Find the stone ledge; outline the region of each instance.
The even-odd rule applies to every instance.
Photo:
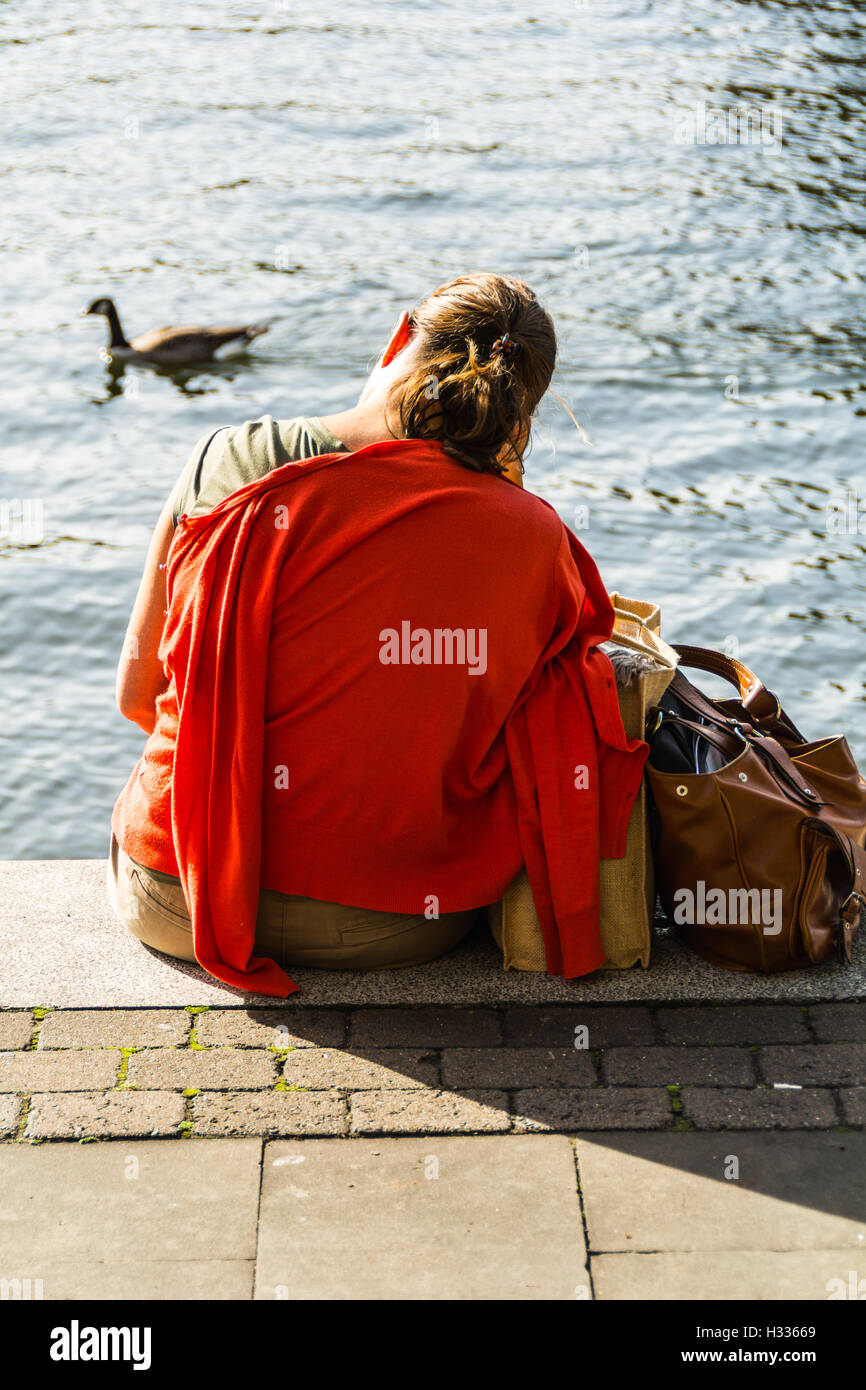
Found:
[[[11,1009],[37,1006],[75,1008],[147,1007],[220,1004],[225,1009],[275,1001],[223,987],[197,967],[159,955],[132,939],[113,915],[105,895],[105,864],[103,860],[0,861],[0,948],[3,960],[0,1007]],[[658,933],[650,968],[602,972],[571,982],[543,975],[503,971],[500,954],[485,929],[479,928],[450,955],[426,965],[399,970],[356,973],[299,969],[293,973],[302,991],[288,1002],[292,1005],[491,1005],[564,1003],[797,1001],[811,1003],[866,997],[866,933],[861,933],[850,969],[836,964],[774,976],[729,972],[702,961],[666,932]]]

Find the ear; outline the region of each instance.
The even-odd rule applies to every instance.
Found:
[[[514,451],[508,448],[506,456],[500,460],[504,466],[503,476],[513,483],[522,488],[524,487],[524,483],[523,479],[525,470],[521,459],[515,456]]]
[[[524,487],[524,477],[525,469],[523,457],[529,442],[531,430],[527,429],[525,433],[519,434],[514,442],[504,445],[499,455],[499,462],[504,465],[504,476],[520,487]]]
[[[383,355],[381,363],[383,367],[387,366],[408,343],[412,336],[412,331],[409,325],[409,311],[404,311]]]

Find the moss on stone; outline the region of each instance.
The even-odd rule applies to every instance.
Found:
[[[127,1078],[129,1058],[136,1053],[145,1050],[140,1046],[138,1047],[122,1047],[119,1049],[121,1054],[121,1064],[115,1081],[115,1085],[113,1089],[135,1089],[128,1085]]]
[[[684,1108],[681,1096],[681,1087],[678,1085],[669,1085],[666,1087],[671,1099],[672,1109],[675,1115],[680,1115]]]

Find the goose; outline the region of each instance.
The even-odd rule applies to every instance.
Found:
[[[217,349],[229,342],[240,339],[250,341],[268,331],[267,325],[218,326],[211,327],[191,326],[173,326],[156,329],[139,335],[128,341],[123,332],[116,306],[110,298],[100,298],[95,300],[82,312],[86,315],[100,315],[107,319],[111,336],[106,351],[108,358],[113,361],[148,362],[165,367],[180,367],[210,360]]]

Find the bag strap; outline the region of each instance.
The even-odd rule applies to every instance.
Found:
[[[861,848],[846,834],[824,821],[811,818],[804,822],[804,827],[811,827],[832,841],[841,853],[848,871],[848,893],[840,905],[836,937],[837,951],[841,962],[848,965],[852,964],[852,943],[859,926],[862,911],[866,904],[863,879],[866,856]]]
[[[702,738],[727,756],[732,757],[731,738],[737,738],[741,746],[736,750],[737,754],[747,748],[766,765],[777,782],[786,784],[782,788],[790,797],[791,791],[807,807],[817,810],[826,804],[808,784],[786,751],[775,739],[746,731],[733,721],[728,725],[709,725],[689,720],[660,706],[653,736],[666,724],[673,722]],[[715,772],[701,775],[715,776]]]
[[[749,741],[744,733],[731,721],[730,726],[711,725],[690,720],[666,708],[659,706],[655,725],[650,734],[650,738],[654,737],[663,726],[673,723],[684,728],[703,739],[730,759],[740,755],[749,745]]]
[[[668,688],[670,693],[693,714],[719,727],[724,726],[732,728],[737,724],[737,720],[699,690],[680,671],[676,670]]]
[[[786,751],[776,740],[768,736],[760,736],[756,739],[748,739],[753,750],[777,775],[777,782],[780,777],[794,789],[804,804],[816,809],[829,804],[821,799],[815,791],[802,776],[799,770]]]

